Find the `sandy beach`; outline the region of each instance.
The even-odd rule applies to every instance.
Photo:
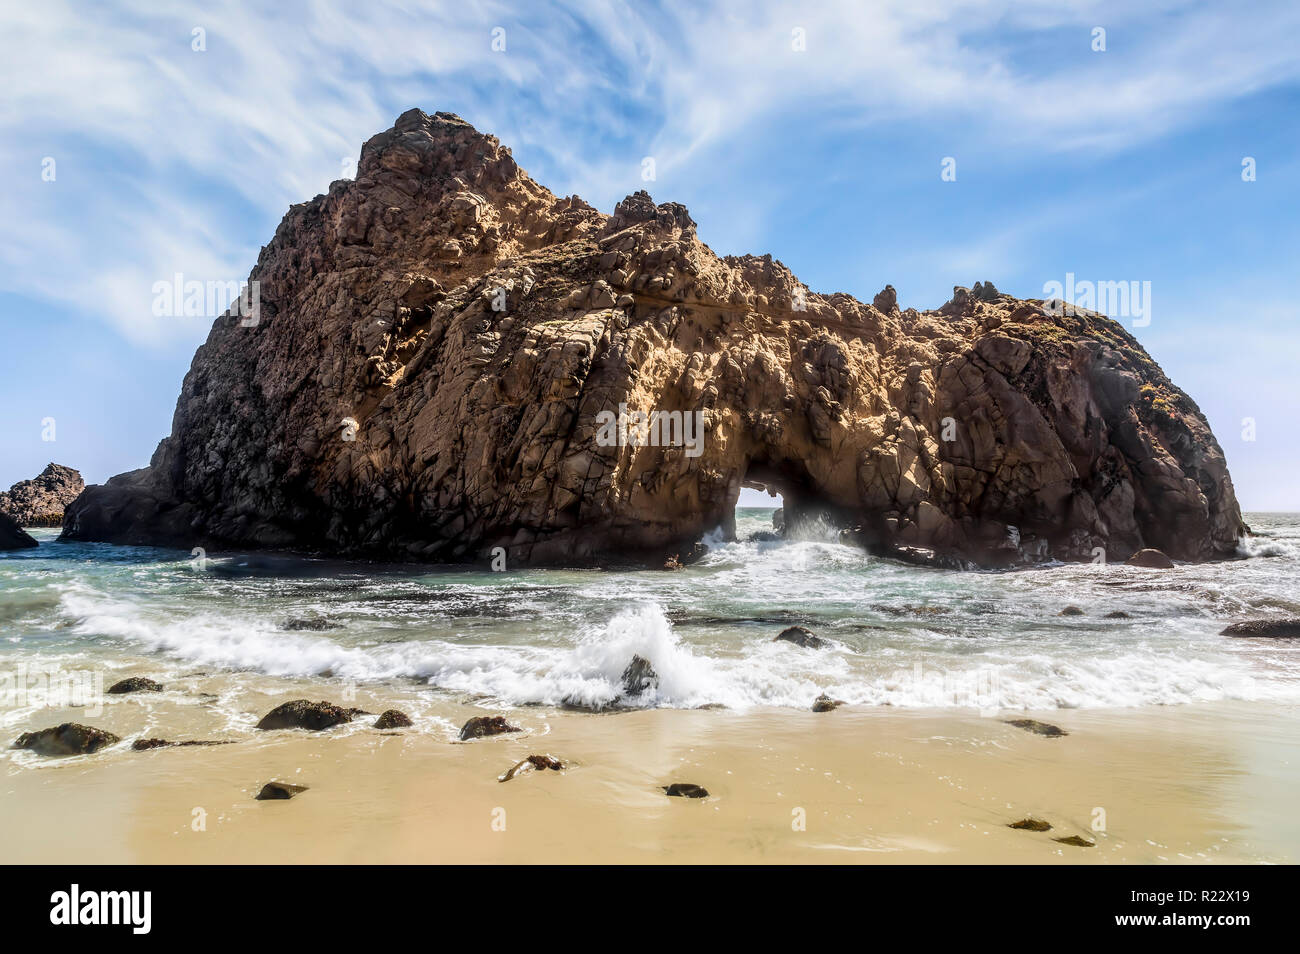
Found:
[[[83,863],[566,863],[777,862],[800,863],[1138,863],[1295,862],[1300,854],[1300,830],[1292,800],[1300,774],[1291,745],[1300,722],[1296,708],[1239,704],[997,713],[846,707],[825,713],[784,710],[655,710],[593,715],[530,706],[504,713],[526,731],[462,744],[453,740],[461,721],[497,711],[449,702],[421,712],[413,729],[383,733],[366,717],[325,732],[252,730],[256,714],[295,694],[246,693],[247,731],[230,732],[229,715],[204,706],[201,693],[180,691],[112,699],[95,720],[74,709],[47,711],[41,725],[81,719],[123,735],[123,743],[90,756],[54,759],[8,753],[1,771],[0,856],[4,862]],[[171,738],[231,738],[233,745],[130,751],[132,738],[161,734]],[[570,767],[496,781],[511,765],[533,753],[551,753]],[[256,801],[254,795],[272,778],[309,786],[290,801]],[[1068,736],[1045,739],[1002,721],[1033,716],[1066,729]],[[354,705],[375,711],[416,701],[411,695],[359,693]],[[667,797],[660,787],[675,782],[702,784],[711,794],[703,800]],[[1029,816],[1052,824],[1049,832],[1015,830],[1006,826]],[[1078,835],[1096,846],[1079,848],[1053,839]]]

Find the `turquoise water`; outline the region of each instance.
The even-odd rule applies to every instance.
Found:
[[[1234,640],[1218,635],[1226,623],[1245,618],[1300,615],[1300,515],[1252,514],[1246,520],[1263,534],[1243,544],[1244,560],[1155,571],[1118,566],[1064,565],[1010,572],[957,572],[896,564],[826,540],[770,540],[771,509],[739,509],[736,543],[714,539],[703,561],[680,571],[523,570],[499,573],[419,567],[388,567],[286,556],[210,552],[202,565],[184,551],[53,541],[57,531],[36,531],[41,548],[0,554],[0,670],[39,667],[146,667],[163,679],[195,672],[239,673],[244,681],[315,680],[322,686],[395,684],[429,693],[512,705],[806,706],[822,691],[858,704],[1007,709],[1163,705],[1233,699],[1270,703],[1300,700],[1300,648],[1292,641]],[[660,676],[659,688],[633,700],[623,696],[619,677],[634,653],[650,659]],[[825,650],[806,650],[772,640],[784,626],[804,625],[832,642]],[[1084,609],[1084,616],[1059,616],[1069,604]],[[295,619],[328,629],[289,629]],[[5,722],[24,716],[11,705]]]

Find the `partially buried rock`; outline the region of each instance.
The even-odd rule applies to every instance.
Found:
[[[549,755],[531,755],[512,767],[497,779],[501,782],[509,781],[521,774],[525,774],[537,770],[551,770],[558,771],[562,770],[567,766],[564,762]]]
[[[503,716],[484,716],[473,718],[466,722],[459,735],[460,740],[465,741],[507,733],[522,732],[521,728],[510,723]]]
[[[265,784],[255,798],[259,800],[287,800],[308,789],[308,786],[276,781],[272,781]]]
[[[1052,828],[1051,824],[1045,821],[1031,817],[1026,818],[1009,824],[1008,827],[1014,829],[1041,832],[1047,831]]]
[[[124,694],[144,691],[151,692],[158,692],[163,690],[163,686],[159,683],[145,677],[129,677],[113,684],[106,692],[113,694]]]
[[[650,661],[639,655],[634,655],[631,661],[622,673],[622,684],[626,693],[632,696],[639,695],[648,689],[657,688],[659,682],[659,678]]]
[[[1067,845],[1079,847],[1095,847],[1095,843],[1087,840],[1077,835],[1072,835],[1067,837],[1055,838],[1052,841]]]
[[[793,626],[783,630],[773,641],[783,641],[792,643],[803,648],[811,648],[815,649],[824,648],[827,644],[826,640],[819,637],[803,626]]]
[[[1020,719],[1018,720],[1005,720],[1007,724],[1046,737],[1060,737],[1068,735],[1066,731],[1054,725],[1031,719]]]
[[[1104,615],[1104,618],[1109,619],[1128,619],[1132,618],[1129,613],[1122,611],[1113,611]]]
[[[1068,606],[1062,609],[1058,615],[1066,617],[1077,616],[1081,616],[1085,615],[1084,611],[1080,608],[1076,606]]]
[[[13,743],[13,748],[29,750],[45,756],[67,756],[93,753],[102,748],[120,742],[120,737],[101,729],[70,722],[31,733],[24,733]]]
[[[303,728],[313,731],[320,731],[338,724],[351,722],[353,715],[350,711],[325,701],[317,702],[301,699],[287,702],[275,708],[261,719],[256,727],[261,730],[269,730]]]
[[[812,709],[813,712],[824,712],[831,711],[844,704],[842,701],[835,700],[823,693],[813,702]]]
[[[1236,637],[1256,637],[1287,638],[1300,637],[1300,619],[1278,619],[1276,620],[1260,620],[1240,622],[1231,625],[1222,630],[1221,635]]]
[[[1139,567],[1165,569],[1173,568],[1174,564],[1168,556],[1158,549],[1147,548],[1137,551],[1125,561],[1126,565]]]
[[[709,793],[706,789],[701,786],[690,783],[673,783],[662,788],[669,797],[702,798],[708,797]]]
[[[170,747],[212,746],[230,744],[234,744],[235,740],[190,740],[174,741],[157,738],[143,738],[133,741],[131,748],[136,751],[145,751],[157,748]]]
[[[280,628],[287,631],[320,631],[341,628],[341,624],[332,621],[322,617],[302,617],[298,618],[291,618],[283,622]]]
[[[411,726],[413,723],[409,716],[399,710],[393,709],[382,712],[374,724],[374,728],[381,729],[388,729]]]

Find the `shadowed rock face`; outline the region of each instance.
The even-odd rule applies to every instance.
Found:
[[[718,526],[729,530],[741,486],[763,486],[785,495],[788,527],[807,514],[826,517],[867,547],[914,556],[932,551],[971,563],[1002,565],[1056,557],[1088,560],[1097,546],[1115,560],[1148,546],[1187,561],[1229,554],[1244,529],[1222,453],[1201,413],[1117,323],[1089,312],[1050,318],[1039,303],[1002,296],[991,284],[961,289],[938,311],[900,310],[890,288],[867,305],[847,295],[810,293],[772,256],[718,257],[700,241],[686,208],[636,192],[606,216],[576,197],[558,199],[519,169],[507,149],[451,114],[411,111],[363,147],[357,178],[289,211],[249,277],[261,284],[258,323],[230,315],[218,319],[186,378],[170,435],[147,467],[88,489],[68,510],[63,533],[68,538],[183,546],[289,547],[392,558],[475,562],[503,546],[510,565],[624,559],[660,564]],[[609,422],[621,409],[681,413],[691,446],[635,446],[636,427],[620,442]]]

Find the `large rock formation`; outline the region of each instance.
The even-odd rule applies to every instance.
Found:
[[[1231,553],[1243,528],[1222,452],[1197,407],[1116,322],[1094,313],[1047,315],[1041,301],[1018,301],[985,284],[960,289],[937,311],[900,310],[891,287],[867,305],[845,294],[813,294],[772,256],[718,257],[700,241],[686,208],[637,192],[606,216],[577,197],[558,198],[527,176],[500,143],[451,114],[410,111],[363,146],[357,178],[289,211],[250,276],[260,284],[261,314],[219,318],[184,382],[170,437],[160,443],[150,466],[88,489],[67,512],[65,537],[182,546],[292,547],[400,558],[474,562],[504,547],[509,565],[623,559],[660,563],[717,527],[729,528],[741,486],[764,486],[785,495],[788,527],[804,513],[824,514],[873,549],[926,548],[980,564],[1000,565],[1048,557],[1089,558],[1099,546],[1114,560],[1150,546],[1187,561]],[[655,446],[609,423],[620,412],[680,412],[677,446]]]
[[[8,516],[22,527],[59,527],[63,525],[65,509],[86,487],[78,470],[51,462],[36,478],[15,483],[8,492],[0,493],[0,513]]]

